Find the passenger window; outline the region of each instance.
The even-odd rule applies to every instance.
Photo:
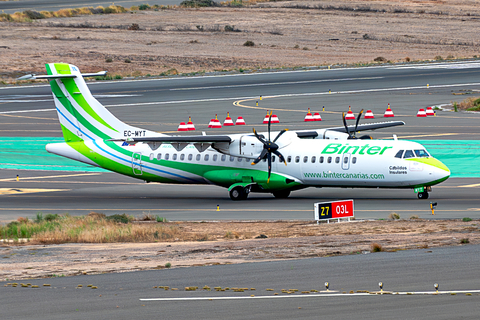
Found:
[[[177,154],[175,153],[174,155],[173,153],[172,160],[176,160],[177,158]]]
[[[268,160],[265,158],[261,160],[264,162],[266,162]]]
[[[319,163],[323,163],[324,162],[324,158],[325,157],[321,156],[319,158]]]
[[[200,153],[199,155],[198,153],[196,156],[196,161],[200,161],[201,157]]]
[[[340,161],[340,157],[336,157],[335,159],[335,163],[337,163],[337,165]]]
[[[299,163],[300,158],[301,157],[297,156],[295,158],[295,163]]]
[[[327,159],[327,163],[331,163],[332,161],[332,157],[328,157]]]
[[[204,157],[204,161],[208,161],[209,160],[209,156],[207,153]]]
[[[275,162],[275,156],[272,156],[272,162]]]
[[[290,163],[291,163],[292,159],[292,157],[290,156],[287,157],[287,162]]]
[[[165,160],[169,160],[169,154],[167,154],[169,153],[165,154]]]
[[[416,157],[429,157],[429,155],[426,150],[422,149],[423,150],[414,150]]]
[[[316,156],[312,156],[311,161],[313,163],[315,163],[316,160]]]
[[[188,155],[188,159],[190,162],[193,158],[193,155],[191,154]]]
[[[231,163],[232,162],[234,161],[234,157],[232,156],[231,155],[229,159]]]
[[[344,159],[343,163],[346,164],[348,163],[348,159],[350,159],[348,157],[344,157]]]
[[[161,152],[160,154],[159,152],[157,155],[157,160],[161,160],[162,156]]]
[[[355,164],[357,160],[356,156],[355,158],[354,156],[352,159],[352,164]]]
[[[150,160],[153,160],[154,159],[154,155],[152,152],[149,157]]]
[[[303,160],[304,163],[307,163],[308,161],[308,156],[305,156]]]
[[[185,157],[185,155],[183,154],[180,155],[180,160],[183,161],[184,161]]]
[[[399,150],[395,156],[397,158],[402,158],[402,157],[404,150]]]
[[[217,157],[219,157],[215,154],[216,155],[213,155],[212,159],[213,161],[217,161]]]
[[[414,154],[412,150],[406,150],[404,156],[404,158],[410,158],[414,157]]]
[[[237,158],[237,161],[240,162],[244,159],[243,158],[239,158],[241,157]]]
[[[221,161],[224,162],[225,162],[226,158],[226,155],[222,155],[221,157]]]

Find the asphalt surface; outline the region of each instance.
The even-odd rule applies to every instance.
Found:
[[[220,266],[183,268],[113,274],[91,275],[19,281],[18,287],[4,286],[7,282],[0,283],[0,298],[2,302],[2,319],[83,319],[87,318],[104,319],[149,319],[153,318],[174,319],[373,319],[476,319],[480,312],[479,293],[468,295],[464,293],[450,294],[453,290],[479,290],[478,265],[480,261],[480,245],[466,245],[461,247],[426,249],[385,253],[357,254],[346,256]],[[434,284],[438,282],[440,290],[448,293],[437,295],[348,295],[350,291],[366,290],[372,292],[379,290],[378,282],[383,282],[383,290],[393,292],[434,292]],[[192,298],[197,297],[243,297],[247,299],[202,301],[139,301],[146,298]],[[310,297],[300,291],[323,290],[325,281],[330,282],[330,289],[338,292],[339,296]],[[298,289],[299,292],[280,299],[251,299],[250,295],[261,296],[274,296],[275,291],[282,297],[281,289]],[[220,292],[213,291],[216,286],[234,288],[255,288],[255,291],[235,292],[231,290]],[[206,286],[212,287],[212,291],[199,290],[194,292],[183,290],[188,286]],[[167,286],[180,289],[176,291],[153,288],[155,286]],[[39,286],[39,288],[21,287],[20,282]],[[97,286],[92,290],[88,285]]]
[[[210,133],[248,132],[253,125],[260,130],[267,109],[274,109],[281,122],[276,128],[304,129],[308,128],[341,126],[341,113],[351,105],[353,110],[370,109],[378,116],[373,122],[387,119],[381,116],[389,102],[395,115],[394,120],[403,120],[407,125],[373,132],[373,138],[386,138],[395,133],[401,138],[430,140],[439,139],[466,140],[480,140],[479,114],[437,111],[437,117],[419,118],[415,116],[419,108],[463,100],[468,94],[480,90],[480,83],[476,83],[480,63],[459,63],[330,70],[322,70],[255,74],[90,83],[90,87],[94,95],[117,116],[128,123],[162,132],[175,132],[179,122],[188,120],[190,114],[198,130]],[[429,216],[429,201],[438,202],[435,218],[478,217],[480,204],[477,199],[479,179],[453,179],[434,187],[429,200],[419,201],[411,190],[348,189],[314,188],[293,192],[289,200],[278,200],[267,194],[251,194],[246,202],[236,203],[231,201],[226,190],[212,186],[177,186],[152,184],[109,173],[75,173],[69,172],[2,170],[0,174],[0,188],[18,188],[17,194],[1,195],[0,216],[3,221],[23,215],[31,216],[38,212],[84,214],[93,211],[135,214],[150,213],[164,216],[171,220],[238,219],[311,219],[314,202],[348,198],[354,199],[357,218],[385,218],[393,211],[406,218],[412,215]],[[49,86],[35,86],[0,88],[0,136],[15,137],[27,136],[32,137],[61,136]],[[248,126],[217,129],[208,129],[207,124],[214,114],[225,115],[228,110],[233,118],[241,114],[246,120]],[[308,107],[321,112],[323,120],[314,124],[302,121]],[[62,189],[54,192],[24,193],[25,188]],[[220,205],[220,212],[215,211],[216,205]],[[20,182],[13,179],[18,173]]]
[[[13,13],[19,11],[32,10],[39,11],[57,11],[61,9],[70,8],[92,7],[96,7],[100,6],[107,7],[113,4],[129,8],[134,5],[136,6],[149,2],[147,1],[130,1],[126,0],[110,1],[88,0],[77,0],[74,2],[66,2],[62,0],[17,0],[13,1],[0,1],[0,10],[2,10],[6,13]],[[159,5],[176,5],[180,4],[181,0],[158,0],[154,2],[150,2],[150,5],[158,4]]]
[[[441,290],[479,289],[478,274],[479,246],[468,245],[461,247],[274,262],[88,276],[29,281],[41,288],[0,287],[2,317],[10,319],[41,318],[142,318],[161,317],[167,319],[185,317],[206,319],[309,318],[433,319],[476,318],[479,312],[478,295],[408,295],[313,297],[271,300],[183,301],[140,301],[141,298],[230,295],[234,293],[169,291],[151,288],[160,285],[181,288],[188,286],[256,287],[256,291],[244,292],[245,296],[267,294],[266,288],[280,289],[321,290],[324,282],[329,281],[333,290],[376,290],[378,281],[383,281],[385,291],[433,291],[433,283],[438,282]],[[192,117],[198,130],[220,133],[250,131],[252,126],[259,128],[267,109],[274,109],[282,122],[275,128],[306,129],[315,126],[302,122],[308,107],[321,112],[323,121],[314,127],[341,126],[340,114],[351,105],[354,113],[363,108],[372,110],[379,121],[389,102],[395,114],[394,120],[405,120],[406,126],[374,132],[374,138],[386,138],[395,133],[401,138],[431,140],[435,139],[480,140],[477,114],[436,111],[438,116],[424,119],[414,117],[419,108],[463,100],[471,90],[479,91],[478,64],[350,69],[195,78],[97,83],[89,85],[93,94],[123,121],[153,130],[165,132],[175,131],[178,123]],[[354,198],[357,218],[386,218],[390,212],[398,212],[403,219],[415,214],[424,218],[479,218],[480,204],[477,198],[480,182],[478,178],[452,178],[433,188],[430,200],[418,200],[412,190],[342,189],[308,189],[296,192],[288,200],[277,200],[269,195],[254,194],[246,201],[239,203],[230,201],[226,190],[211,186],[175,186],[140,183],[133,179],[109,173],[88,173],[40,171],[0,170],[0,187],[18,194],[1,194],[0,214],[2,222],[23,215],[32,216],[37,212],[83,214],[93,211],[136,214],[153,213],[172,220],[265,219],[312,219],[314,202],[335,199]],[[53,106],[50,90],[46,85],[0,89],[0,137],[60,137],[61,133]],[[217,113],[222,120],[228,110],[233,118],[241,114],[248,121],[246,128],[207,130],[207,122]],[[435,216],[430,216],[429,201],[438,202]],[[62,189],[54,191],[27,193],[29,189]],[[99,287],[95,290],[87,288],[88,283]],[[83,284],[82,289],[75,289],[78,284]],[[20,181],[14,179],[18,173]]]

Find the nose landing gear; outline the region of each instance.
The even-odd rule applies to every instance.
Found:
[[[429,195],[430,194],[426,191],[422,192],[421,192],[417,194],[418,199],[428,199]]]

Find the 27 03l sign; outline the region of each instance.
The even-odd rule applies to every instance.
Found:
[[[334,219],[347,218],[354,217],[354,207],[353,200],[342,200],[340,201],[327,202],[315,203],[314,206],[314,210],[315,220]]]

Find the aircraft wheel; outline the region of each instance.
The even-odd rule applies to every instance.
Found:
[[[288,198],[291,192],[290,190],[281,190],[283,191],[279,191],[273,192],[274,197],[276,198],[285,199],[283,198]]]
[[[243,187],[239,186],[237,186],[231,190],[229,194],[231,199],[235,201],[243,200],[247,198],[248,194]]]
[[[429,196],[428,192],[424,191],[426,192],[421,192],[417,194],[418,199],[428,199]]]

